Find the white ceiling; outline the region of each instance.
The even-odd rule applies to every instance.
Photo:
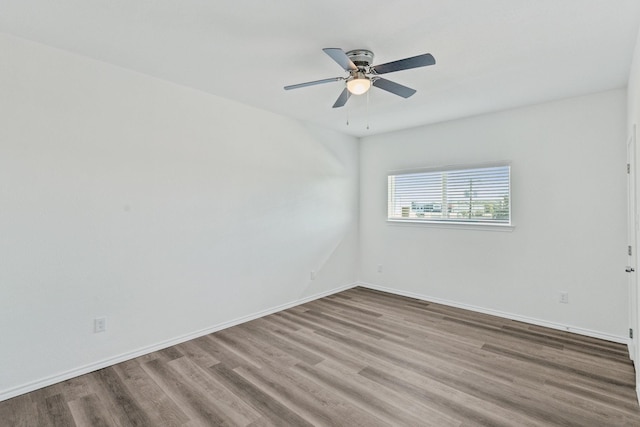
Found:
[[[359,136],[398,129],[625,86],[640,22],[640,0],[403,0],[362,2],[327,0],[174,0],[0,0],[0,31],[90,57],[213,94]],[[365,96],[352,97],[345,108],[331,109],[344,83],[336,82],[284,92],[285,85],[345,75],[335,62],[321,51],[325,47],[372,49],[376,56],[374,65],[424,53],[434,54],[437,65],[384,75],[389,79],[418,90],[409,100],[375,88],[370,92],[368,109]]]

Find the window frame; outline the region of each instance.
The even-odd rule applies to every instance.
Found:
[[[459,164],[395,170],[391,170],[386,174],[387,190],[386,215],[386,220],[389,225],[412,226],[421,226],[441,228],[485,230],[492,231],[511,231],[515,228],[513,219],[512,198],[513,179],[511,169],[512,165],[510,161],[497,161],[493,162],[466,164]],[[509,174],[508,186],[509,218],[509,222],[473,221],[468,221],[453,219],[421,219],[413,217],[407,218],[390,217],[391,201],[389,178],[393,176],[423,173],[431,173],[492,168],[494,167],[507,167]]]

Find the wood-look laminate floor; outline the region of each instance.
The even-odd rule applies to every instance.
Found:
[[[0,403],[0,426],[193,426],[214,425],[253,426],[480,426],[640,426],[640,409],[635,397],[633,368],[623,345],[361,288],[355,288],[101,370]]]

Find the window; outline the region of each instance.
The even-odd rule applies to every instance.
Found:
[[[511,225],[510,194],[510,165],[501,165],[467,168],[439,168],[389,174],[388,179],[388,220],[414,222],[436,222]]]

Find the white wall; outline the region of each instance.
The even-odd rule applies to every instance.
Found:
[[[330,291],[355,282],[357,274],[358,140],[344,135],[303,125],[299,122],[68,53],[0,34],[0,353],[0,400],[123,355],[285,304]],[[93,317],[108,316],[108,332],[93,335]],[[317,270],[317,280],[310,281],[310,270]]]
[[[525,318],[556,326],[569,326],[572,330],[624,341],[628,325],[627,290],[624,269],[626,261],[626,182],[625,91],[617,90],[365,138],[361,142],[361,199],[360,203],[361,281],[400,292]],[[512,204],[514,232],[501,232],[386,224],[386,173],[391,170],[457,164],[472,164],[507,160],[512,164]],[[570,304],[559,304],[559,291],[568,291]],[[377,273],[377,265],[383,265],[383,273]]]

